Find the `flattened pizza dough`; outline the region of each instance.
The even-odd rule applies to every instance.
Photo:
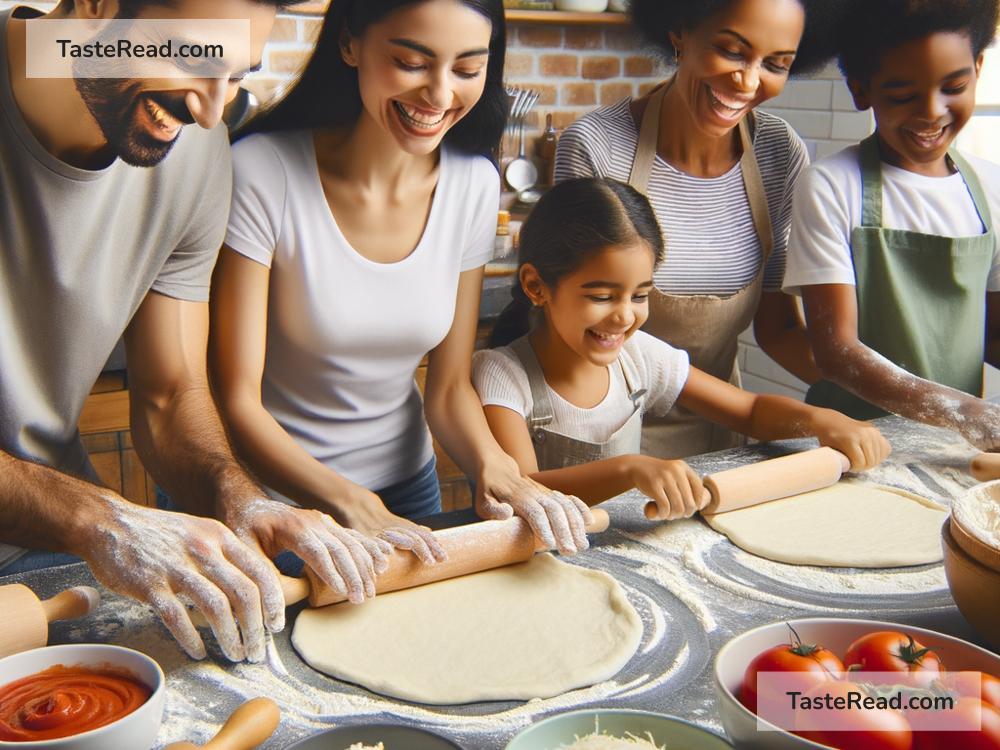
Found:
[[[947,515],[945,508],[922,497],[891,487],[849,482],[841,482],[830,487],[738,510],[705,517],[708,523],[742,549],[762,557],[785,563],[837,567],[880,568],[908,566],[942,561],[940,530]]]
[[[636,651],[642,635],[642,621],[616,580],[609,575],[558,561],[550,554],[540,554],[530,562],[382,595],[359,606],[343,603],[301,612],[292,633],[292,643],[304,660],[316,670],[391,697],[429,704],[453,704],[480,701],[544,698],[609,679],[622,669]]]

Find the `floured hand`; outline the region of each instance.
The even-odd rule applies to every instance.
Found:
[[[219,521],[135,505],[117,497],[107,497],[106,514],[94,521],[91,534],[82,542],[78,554],[87,561],[96,578],[110,589],[149,604],[187,654],[196,660],[206,657],[205,647],[182,600],[192,603],[209,623],[225,656],[232,661],[263,661],[265,654],[265,624],[272,632],[284,628],[284,600],[276,569],[262,554],[244,544]]]
[[[290,550],[299,556],[328,587],[356,604],[376,595],[375,578],[388,567],[389,544],[353,529],[343,528],[330,516],[317,510],[294,507],[281,502],[264,498],[255,498],[227,514],[226,523],[243,541],[258,548],[270,558],[285,550]]]
[[[447,554],[430,529],[394,514],[385,507],[378,495],[362,487],[354,485],[346,497],[338,497],[338,510],[346,525],[355,530],[383,540],[393,547],[411,552],[422,562],[430,565],[447,560]]]

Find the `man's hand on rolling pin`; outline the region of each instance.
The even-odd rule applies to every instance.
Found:
[[[655,502],[660,520],[670,520],[689,517],[707,505],[711,499],[710,493],[704,487],[701,479],[683,460],[665,460],[643,455],[628,456],[629,478],[636,488]]]
[[[266,498],[253,498],[224,520],[240,539],[272,558],[285,550],[290,550],[299,556],[328,587],[357,604],[375,595],[375,577],[388,568],[389,544],[357,530],[342,527],[330,516],[318,510],[299,508]]]
[[[198,660],[205,657],[206,649],[181,598],[187,599],[204,615],[226,657],[233,661],[263,661],[265,654],[265,623],[274,632],[284,627],[284,599],[275,568],[265,556],[243,544],[232,531],[217,520],[146,508],[109,495],[104,511],[88,525],[89,531],[73,551],[87,561],[96,578],[110,589],[149,604],[188,655]]]
[[[558,549],[561,554],[569,555],[590,548],[585,527],[594,520],[590,510],[582,500],[549,489],[520,473],[513,459],[509,459],[509,463],[482,471],[477,481],[476,512],[482,519],[505,520],[515,515],[527,521],[535,535],[548,549]]]
[[[846,456],[851,464],[851,471],[855,472],[868,470],[882,463],[891,453],[891,446],[878,429],[869,422],[854,420],[836,411],[828,409],[817,409],[814,418],[814,430],[820,445],[838,450]]]

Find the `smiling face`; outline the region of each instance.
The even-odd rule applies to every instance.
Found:
[[[799,0],[733,0],[724,10],[710,17],[693,29],[670,36],[678,56],[678,66],[674,85],[681,93],[695,126],[710,136],[720,137],[731,131],[751,109],[781,93],[788,79],[789,71],[804,30],[805,14]]]
[[[966,35],[954,32],[940,32],[906,42],[884,53],[877,71],[868,82],[848,81],[859,109],[873,108],[883,158],[895,165],[912,172],[934,176],[946,175],[949,171],[945,158],[948,148],[974,112],[976,84],[983,59],[974,57],[970,40]]]
[[[428,0],[396,10],[368,28],[361,37],[348,39],[343,48],[344,61],[357,68],[364,114],[392,137],[405,152],[418,155],[431,153],[439,146],[445,134],[477,104],[484,90],[492,27],[487,18],[458,0]]]
[[[246,0],[217,0],[210,4],[197,0],[181,0],[169,5],[148,5],[136,15],[140,18],[182,20],[203,18],[218,19],[249,19],[251,26],[250,61],[240,61],[237,69],[221,71],[214,67],[202,69],[207,63],[203,60],[177,60],[176,65],[191,77],[181,78],[75,78],[74,83],[82,99],[97,123],[109,146],[120,159],[133,166],[151,167],[163,160],[175,143],[184,125],[195,123],[204,128],[214,128],[220,121],[225,104],[232,100],[243,77],[250,71],[259,67],[264,45],[274,22],[277,7]]]
[[[551,287],[543,282],[529,263],[522,267],[521,280],[528,296],[543,306],[549,331],[581,359],[592,364],[604,366],[615,361],[625,340],[641,327],[648,317],[648,298],[653,285],[652,276],[654,264],[653,254],[647,243],[638,239],[634,244],[613,246],[595,254],[574,271],[561,278]]]

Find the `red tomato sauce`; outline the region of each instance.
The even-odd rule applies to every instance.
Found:
[[[0,687],[0,741],[23,742],[53,739],[76,735],[107,725],[134,711],[149,699],[151,690],[135,678],[119,671],[57,665],[41,672]]]

